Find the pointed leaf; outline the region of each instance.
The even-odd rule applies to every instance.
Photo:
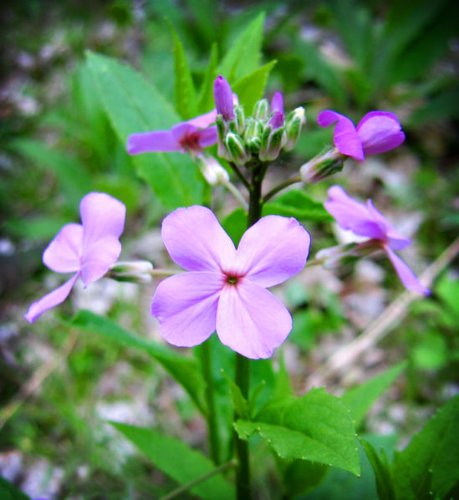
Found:
[[[156,467],[179,483],[186,484],[212,473],[215,469],[214,464],[200,452],[192,449],[182,441],[172,437],[164,435],[162,432],[151,429],[138,427],[114,422],[110,423],[128,439],[143,453],[151,460]],[[230,483],[226,481],[221,474],[215,474],[193,487],[189,490],[204,499],[235,499],[234,489]]]
[[[126,144],[127,136],[133,133],[159,129],[167,129],[181,120],[171,106],[156,89],[131,68],[111,58],[90,52],[87,53],[88,65],[92,73],[105,108],[113,127],[122,143]],[[203,179],[188,155],[177,153],[153,153],[134,156],[133,161],[139,175],[147,181],[163,205],[169,209],[201,203],[203,192]]]
[[[373,469],[375,475],[376,485],[379,500],[395,500],[395,493],[392,478],[386,455],[382,449],[380,454],[378,454],[373,445],[367,441],[361,439],[361,443],[366,453],[368,459]]]
[[[217,76],[218,49],[216,44],[212,44],[211,51],[207,68],[201,88],[198,101],[198,114],[202,114],[211,110],[215,107],[214,100],[213,89],[214,81]]]
[[[122,346],[141,350],[147,353],[162,365],[170,374],[188,393],[200,411],[205,415],[206,409],[204,394],[205,382],[198,367],[196,360],[178,355],[173,351],[165,347],[142,338],[122,328],[111,320],[86,310],[80,310],[70,323],[72,327],[94,334],[100,335]]]

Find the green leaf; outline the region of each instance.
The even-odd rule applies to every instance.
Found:
[[[269,75],[276,63],[275,60],[264,65],[237,81],[232,88],[237,95],[240,103],[243,106],[247,113],[251,112],[256,102],[263,97],[264,92]]]
[[[205,113],[211,110],[215,107],[214,100],[214,95],[213,91],[214,81],[217,76],[218,48],[216,44],[212,44],[211,51],[209,61],[202,85],[198,101],[198,113]]]
[[[166,129],[179,122],[179,118],[171,106],[156,89],[131,68],[113,59],[88,51],[87,59],[101,98],[113,126],[121,142],[125,144],[128,136],[133,133],[159,129]],[[153,153],[134,156],[134,163],[138,173],[151,187],[163,205],[168,209],[202,203],[203,189],[203,181],[196,167],[188,156],[178,153]]]
[[[258,67],[261,55],[261,49],[265,14],[261,13],[245,29],[227,52],[219,68],[219,73],[223,75],[227,80],[231,81],[239,79],[253,71]]]
[[[173,27],[171,27],[174,44],[175,78],[175,90],[176,108],[183,119],[189,119],[195,117],[197,114],[197,103],[196,92],[190,68],[183,45],[177,33]]]
[[[177,354],[173,351],[156,343],[146,340],[122,328],[111,320],[86,310],[80,310],[70,323],[71,327],[76,328],[94,334],[100,335],[119,345],[141,350],[147,353],[163,366],[178,383],[182,385],[196,405],[199,410],[204,414],[206,413],[206,407],[204,395],[205,387],[205,382],[202,376],[195,359],[185,357]]]
[[[248,439],[252,434],[257,433],[270,445],[280,458],[287,460],[299,459],[306,460],[343,469],[358,475],[360,470],[358,449],[354,429],[349,411],[340,400],[320,389],[315,389],[299,399],[288,398],[269,404],[258,416],[255,421],[239,420],[235,423],[235,427],[241,439]]]
[[[215,471],[215,467],[211,461],[201,453],[188,447],[183,441],[169,436],[165,436],[162,432],[151,429],[137,427],[120,423],[112,422],[110,423],[149,458],[156,467],[179,483],[186,484]],[[220,474],[217,474],[191,488],[190,491],[204,499],[235,499],[235,491],[231,484]]]
[[[15,486],[0,476],[0,498],[3,500],[30,500],[29,496],[22,492]]]
[[[295,461],[285,463],[282,472],[284,492],[285,498],[290,498],[297,495],[305,493],[313,489],[322,481],[328,469],[328,467],[324,465],[302,460],[293,460]]]
[[[342,400],[350,410],[355,422],[356,427],[359,427],[368,411],[374,403],[392,384],[406,368],[406,363],[401,363],[372,378],[360,386],[350,389],[342,396]]]
[[[395,500],[395,493],[392,479],[389,465],[387,459],[387,457],[383,450],[381,450],[381,455],[379,455],[372,444],[365,440],[361,440],[361,443],[366,453],[368,459],[373,469],[375,475],[376,485],[379,500]]]
[[[232,212],[225,217],[222,221],[222,226],[232,239],[233,243],[237,246],[242,236],[247,228],[247,213],[241,208],[237,208]]]
[[[292,189],[275,198],[275,200],[264,205],[263,210],[263,215],[267,215],[271,214],[297,218],[302,221],[307,221],[328,222],[333,220],[329,213],[325,209],[322,203],[316,201],[309,197],[304,191],[296,189]]]
[[[456,456],[459,449],[459,394],[445,404],[427,423],[421,431],[415,435],[411,442],[402,452],[396,453],[392,469],[392,473],[397,498],[417,500],[431,498],[445,498],[459,480],[459,461]]]

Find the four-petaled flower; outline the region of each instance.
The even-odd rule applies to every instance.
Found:
[[[119,238],[123,231],[125,220],[125,205],[118,200],[104,193],[93,192],[85,196],[80,202],[80,211],[82,224],[71,223],[64,226],[46,248],[43,255],[43,263],[52,270],[59,273],[75,273],[72,278],[56,289],[31,305],[26,313],[25,317],[29,322],[33,322],[46,311],[60,304],[66,299],[79,277],[85,286],[97,280],[107,273],[111,265],[115,263],[121,252],[121,246]]]
[[[389,222],[374,206],[371,200],[367,200],[366,204],[359,202],[348,196],[346,192],[339,186],[332,186],[328,192],[328,198],[325,204],[325,208],[335,219],[342,228],[352,231],[354,234],[370,238],[371,242],[384,250],[392,263],[403,285],[409,290],[421,294],[427,295],[429,291],[418,279],[406,264],[394,251],[403,249],[410,244],[410,240],[401,235],[393,228]]]
[[[200,154],[204,148],[214,145],[217,141],[217,130],[215,126],[210,126],[216,120],[216,111],[214,110],[208,113],[178,124],[174,126],[169,130],[159,130],[133,134],[128,137],[127,144],[127,152],[132,155],[150,152],[180,152],[185,153]]]
[[[266,289],[283,282],[298,273],[305,265],[309,250],[310,240],[309,234],[295,219],[278,216],[265,216],[245,232],[237,249],[210,210],[200,206],[177,209],[166,217],[162,225],[162,238],[172,260],[187,271],[168,278],[160,283],[153,298],[152,313],[159,321],[161,335],[171,344],[182,347],[190,347],[203,343],[215,330],[222,343],[246,357],[254,359],[270,357],[275,349],[282,344],[291,330],[292,322],[290,314],[281,302]]]
[[[372,155],[382,153],[394,149],[404,142],[405,136],[403,132],[399,121],[396,115],[390,112],[376,111],[369,112],[362,118],[356,128],[350,119],[334,111],[327,110],[321,112],[317,117],[318,124],[322,127],[326,127],[335,124],[333,141],[335,146],[340,153],[345,156],[351,157],[359,161],[363,161],[367,155]]]

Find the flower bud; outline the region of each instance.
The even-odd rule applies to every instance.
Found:
[[[229,121],[234,119],[234,115],[233,94],[230,86],[226,79],[219,75],[214,82],[214,97],[217,113],[221,115],[225,121]]]
[[[233,162],[240,166],[245,164],[250,158],[250,156],[247,152],[245,148],[244,143],[241,137],[235,133],[229,132],[225,139],[225,145],[230,157]]]
[[[286,142],[284,148],[287,152],[293,149],[300,135],[302,127],[306,121],[304,109],[303,107],[298,107],[289,114],[287,118],[285,126],[286,134]]]
[[[303,182],[311,184],[315,183],[342,170],[344,162],[344,158],[339,153],[336,149],[332,149],[324,154],[317,156],[305,164],[300,169],[300,175]]]
[[[272,98],[271,103],[271,112],[274,114],[278,112],[284,114],[284,109],[283,96],[281,92],[275,92]]]
[[[253,115],[256,120],[260,120],[264,121],[268,118],[269,114],[269,104],[267,100],[266,99],[262,99],[256,102],[253,113]]]
[[[145,284],[150,283],[152,280],[153,265],[147,261],[119,261],[112,265],[109,270],[107,276],[118,281],[124,281]]]
[[[201,172],[209,185],[213,186],[221,184],[225,184],[229,181],[229,177],[228,173],[215,158],[211,156],[202,155],[198,156],[196,160]]]
[[[244,131],[245,127],[245,122],[246,124],[244,110],[242,106],[236,106],[234,110],[235,116],[235,124],[236,132],[240,135],[242,135]]]
[[[273,161],[278,157],[282,147],[284,134],[284,129],[285,128],[281,127],[271,131],[267,137],[265,142],[262,141],[262,145],[259,154],[259,159],[262,161]],[[270,129],[269,125],[266,130]],[[262,137],[265,138],[265,135]]]

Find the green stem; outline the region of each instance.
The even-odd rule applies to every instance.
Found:
[[[210,341],[206,341],[201,346],[200,350],[202,371],[206,386],[205,394],[207,406],[207,418],[208,436],[210,452],[213,461],[217,466],[220,462],[220,445],[216,415],[212,366],[211,346]]]
[[[288,187],[292,185],[297,183],[302,182],[302,180],[300,176],[296,176],[294,177],[286,180],[276,186],[266,194],[263,198],[263,203],[266,202],[279,192]]]
[[[245,177],[239,168],[235,163],[231,162],[229,164],[240,180],[245,187],[249,190],[250,190],[250,184]]]

